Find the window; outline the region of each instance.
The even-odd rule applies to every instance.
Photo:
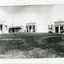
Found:
[[[55,32],[58,33],[59,33],[58,27],[55,27]]]
[[[63,26],[60,26],[60,30],[63,30]]]
[[[2,30],[2,25],[0,25],[0,30]]]

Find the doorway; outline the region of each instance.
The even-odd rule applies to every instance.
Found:
[[[55,33],[59,33],[58,27],[55,27]]]

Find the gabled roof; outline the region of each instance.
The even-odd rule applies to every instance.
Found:
[[[64,21],[56,21],[55,20],[54,25],[64,25]]]
[[[26,26],[32,25],[36,25],[36,23],[34,22],[30,22],[32,23],[27,23]]]
[[[8,28],[14,28],[21,27],[25,27],[22,25],[20,26],[11,26]]]

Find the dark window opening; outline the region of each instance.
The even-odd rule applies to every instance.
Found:
[[[35,32],[35,26],[33,26],[33,32]]]
[[[29,27],[29,32],[31,32],[31,28],[32,29],[30,25]]]
[[[63,33],[64,32],[63,27],[64,26],[60,26],[60,33]]]
[[[60,26],[60,30],[63,30],[63,26]]]
[[[27,31],[28,33],[28,26],[26,26]]]
[[[58,27],[55,27],[55,32],[58,33],[59,33]]]
[[[1,31],[3,26],[1,25],[0,25],[0,29]]]

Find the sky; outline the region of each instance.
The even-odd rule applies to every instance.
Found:
[[[64,21],[64,5],[62,4],[54,4],[56,5],[52,4],[46,4],[48,5],[44,4],[46,5],[23,5],[19,6],[21,5],[15,6],[0,6],[0,22],[3,21],[5,21],[3,22],[9,26],[13,25],[12,24],[12,21],[14,26],[21,25],[25,26],[27,24],[25,23],[36,22],[37,28],[37,32],[48,32],[48,25],[50,24],[54,24],[55,21],[60,21],[60,20]]]

